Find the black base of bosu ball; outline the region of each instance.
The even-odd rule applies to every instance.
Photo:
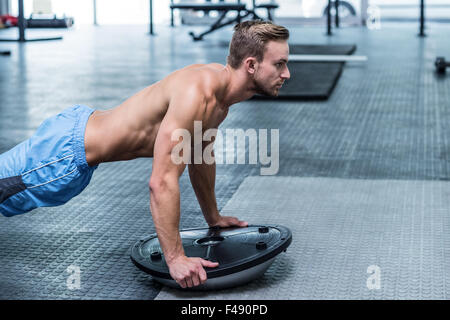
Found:
[[[217,268],[205,268],[208,279],[204,284],[186,289],[195,290],[213,290],[234,287],[247,283],[263,275],[279,253],[286,250],[292,240],[292,234],[288,228],[278,225],[253,225],[243,228],[234,227],[230,228],[198,228],[181,230],[180,233],[185,253],[187,257],[200,257],[206,260],[220,263]],[[131,247],[131,259],[138,268],[150,274],[157,281],[170,287],[182,289],[171,277],[167,266],[156,233],[142,239]]]

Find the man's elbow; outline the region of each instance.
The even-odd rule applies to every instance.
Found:
[[[156,179],[152,177],[149,182],[149,189],[151,193],[153,193],[162,188],[163,183],[162,179]]]
[[[177,184],[177,180],[174,181],[174,179],[161,177],[151,177],[149,184],[150,193],[154,194],[156,193],[160,193],[165,191],[170,190]]]

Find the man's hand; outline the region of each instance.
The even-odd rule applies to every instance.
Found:
[[[210,224],[210,227],[216,226],[225,227],[231,227],[235,226],[240,227],[246,227],[248,226],[248,222],[242,221],[235,217],[227,216],[219,216],[219,217],[214,223]]]
[[[173,279],[183,288],[197,286],[206,282],[207,278],[206,272],[203,267],[215,268],[219,265],[217,262],[212,262],[205,260],[201,258],[190,258],[186,256],[179,256],[168,263],[170,274]]]

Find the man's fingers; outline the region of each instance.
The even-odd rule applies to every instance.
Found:
[[[226,217],[228,221],[228,224],[232,226],[237,226],[244,227],[248,226],[248,223],[245,221],[241,221],[236,217]]]
[[[234,225],[238,225],[240,221],[239,220],[238,218],[232,217],[230,220],[230,222]]]
[[[198,272],[193,273],[192,276],[193,285],[196,286],[197,286],[201,284],[199,273],[200,273],[200,269],[204,269],[201,267],[199,267],[197,271]]]
[[[202,267],[201,270],[199,272],[199,276],[201,284],[205,283],[207,279],[207,275],[205,270]]]
[[[191,287],[195,286],[193,284],[192,278],[191,277],[187,277],[186,280],[187,287]]]
[[[187,287],[186,282],[183,278],[182,280],[177,281],[181,288],[183,288],[183,289]]]
[[[240,227],[247,227],[248,226],[248,222],[244,221],[240,221],[239,224]]]
[[[213,262],[206,260],[202,259],[200,260],[203,266],[205,267],[214,268],[218,266],[220,264],[217,262]]]
[[[201,285],[207,281],[207,274],[204,268],[205,267],[213,268],[219,265],[217,262],[213,262],[199,258],[187,258],[187,264],[179,264],[172,267],[171,276],[174,278],[181,288],[189,288]]]
[[[244,221],[240,221],[239,219],[235,218],[234,218],[230,221],[232,226],[246,227],[248,226],[248,222]]]

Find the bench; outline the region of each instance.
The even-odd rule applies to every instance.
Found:
[[[252,19],[261,19],[255,12],[256,9],[266,9],[267,11],[269,20],[272,20],[271,10],[278,8],[278,5],[273,3],[267,4],[254,5],[253,9],[247,9],[245,4],[237,3],[175,3],[171,2],[170,7],[172,14],[171,24],[173,27],[173,10],[178,9],[183,10],[206,11],[204,12],[217,11],[219,15],[218,19],[211,25],[209,29],[202,33],[197,35],[192,32],[189,32],[194,41],[202,40],[205,35],[231,24],[236,23],[240,23],[241,19],[245,18],[250,15],[252,15]],[[228,12],[237,12],[236,17],[225,19]]]

